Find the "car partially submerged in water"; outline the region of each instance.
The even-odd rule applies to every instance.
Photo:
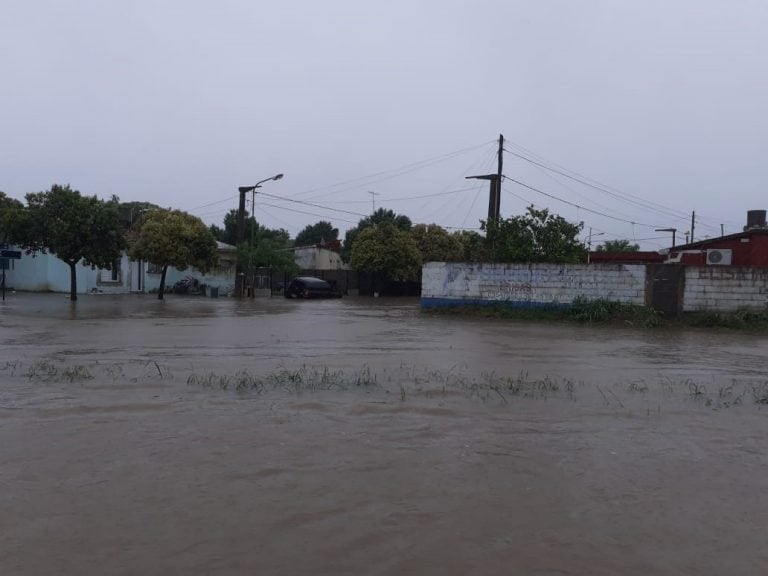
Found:
[[[292,279],[284,288],[284,294],[285,298],[304,298],[308,299],[315,298],[341,298],[341,293],[332,284],[319,278],[308,276],[300,276]]]

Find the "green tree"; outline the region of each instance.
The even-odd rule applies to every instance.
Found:
[[[464,261],[471,262],[479,262],[488,261],[490,257],[486,242],[486,238],[477,232],[468,230],[462,230],[454,233],[453,236],[462,244],[462,257]]]
[[[0,190],[0,243],[13,243],[18,232],[19,223],[23,216],[24,205],[19,201],[9,197]]]
[[[330,222],[321,220],[315,224],[308,225],[297,234],[293,244],[296,246],[306,246],[330,242],[338,240],[339,230],[333,226]]]
[[[583,227],[583,223],[575,224],[570,223],[560,216],[550,214],[547,209],[538,210],[530,206],[525,214],[498,221],[483,222],[492,262],[533,262],[576,263],[584,261],[586,257],[586,250],[583,244],[579,241],[578,236]]]
[[[461,261],[463,258],[463,245],[458,237],[449,233],[443,228],[436,224],[417,224],[409,231],[419,249],[422,262],[450,262]]]
[[[259,239],[252,248],[248,243],[243,243],[238,246],[237,253],[238,262],[246,275],[251,275],[258,268],[272,268],[287,273],[294,274],[300,270],[295,261],[294,255],[285,242],[278,238],[263,237]]]
[[[596,248],[596,252],[638,252],[640,247],[638,244],[633,244],[628,240],[623,239],[619,240],[607,240]]]
[[[82,260],[85,264],[104,269],[111,269],[125,247],[126,242],[120,222],[116,203],[102,201],[95,197],[84,196],[67,186],[53,185],[49,191],[26,194],[28,207],[23,218],[23,229],[16,240],[29,252],[50,252],[67,264],[70,269],[70,300],[77,301],[77,286],[76,265]]]
[[[352,268],[361,271],[378,273],[391,280],[398,281],[404,281],[417,280],[420,276],[422,260],[417,244],[409,233],[397,227],[392,223],[385,223],[366,228],[359,233],[352,248],[350,263]]]
[[[246,211],[244,221],[244,228],[243,241],[250,242],[251,238],[277,238],[282,240],[287,243],[290,237],[289,233],[283,229],[270,229],[261,225],[256,221],[248,216]],[[223,228],[216,225],[211,225],[210,230],[216,239],[222,242],[235,246],[239,245],[237,233],[238,209],[232,209],[224,216],[223,223]]]
[[[137,237],[131,246],[130,253],[132,259],[148,261],[162,268],[158,298],[163,300],[167,270],[170,265],[182,271],[191,265],[204,273],[210,270],[217,264],[218,256],[216,240],[204,223],[198,218],[179,210],[168,210],[162,209],[145,212]]]
[[[119,198],[114,197],[114,201],[118,202],[118,209],[121,223],[126,231],[137,230],[140,226],[143,214],[148,211],[161,209],[161,207],[152,203],[143,201],[119,202]]]
[[[362,218],[356,227],[347,230],[341,253],[342,258],[345,262],[349,262],[354,244],[360,232],[375,225],[389,224],[402,231],[409,231],[413,225],[411,221],[406,215],[399,215],[390,209],[380,208],[368,216]]]

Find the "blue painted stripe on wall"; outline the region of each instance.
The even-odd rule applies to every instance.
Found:
[[[429,297],[421,297],[421,307],[425,309],[467,306],[499,306],[511,308],[560,308],[569,307],[571,304],[522,301],[500,300],[466,299],[452,298]]]

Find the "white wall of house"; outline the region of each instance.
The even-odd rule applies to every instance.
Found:
[[[77,278],[77,293],[99,292],[110,293],[148,292],[159,290],[161,272],[148,263],[141,261],[131,261],[124,253],[114,271],[92,268],[81,263],[76,266]],[[56,292],[68,293],[70,289],[70,270],[68,265],[53,255],[49,254],[23,255],[21,259],[12,261],[6,273],[6,287],[22,291]],[[220,250],[220,265],[207,275],[192,267],[182,271],[170,267],[166,277],[166,287],[170,287],[176,282],[189,276],[197,279],[200,284],[217,287],[222,295],[233,291],[235,274],[234,253],[231,249]]]
[[[424,265],[422,271],[422,307],[433,307],[469,304],[502,303],[520,307],[570,304],[578,297],[590,299],[605,299],[639,305],[645,304],[645,285],[646,265],[604,264],[600,265],[443,263],[432,262]]]
[[[10,269],[6,271],[6,285],[10,288],[27,291],[47,291],[68,293],[70,289],[70,269],[67,264],[52,254],[38,254],[34,256],[23,254],[21,259],[13,261]],[[130,279],[131,267],[127,256],[123,254],[114,271],[95,269],[80,262],[76,267],[77,283],[77,293],[85,293],[95,291],[118,293],[130,291]]]
[[[328,249],[315,246],[307,246],[305,247],[298,247],[293,249],[295,261],[299,268],[305,270],[335,270],[348,269],[348,266],[343,262],[339,253]]]

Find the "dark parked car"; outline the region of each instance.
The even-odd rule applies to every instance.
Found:
[[[319,278],[306,276],[302,276],[293,278],[284,289],[284,296],[287,298],[339,298],[342,294],[329,283]]]

